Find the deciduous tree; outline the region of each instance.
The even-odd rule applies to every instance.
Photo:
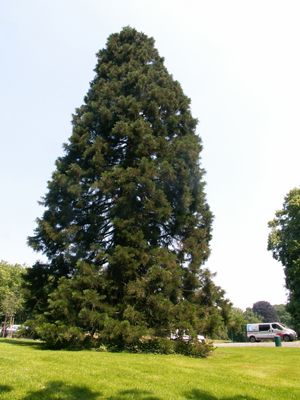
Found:
[[[253,312],[259,315],[263,318],[263,322],[274,322],[278,321],[278,317],[276,311],[276,310],[269,302],[265,301],[260,301],[253,304]]]
[[[290,328],[294,329],[292,318],[291,314],[287,311],[287,308],[285,304],[281,304],[277,305],[274,305],[274,307],[277,313],[278,317],[278,322],[279,322]]]
[[[268,250],[272,251],[273,257],[277,260],[281,262],[284,268],[286,289],[287,288],[289,292],[287,310],[292,315],[294,324],[300,330],[300,242],[300,189],[296,188],[288,193],[284,200],[283,209],[276,212],[275,218],[269,222],[269,226],[271,229],[268,242]]]
[[[18,264],[10,264],[5,261],[1,260],[0,263],[0,315],[4,316],[4,326],[6,326],[8,320],[11,325],[13,322],[15,317],[19,319],[20,315],[19,314],[23,307],[24,295],[22,287],[23,279],[24,267]]]
[[[259,323],[263,322],[263,317],[260,315],[254,312],[252,308],[248,307],[247,307],[243,314],[243,317],[246,323],[246,324],[250,324]]]

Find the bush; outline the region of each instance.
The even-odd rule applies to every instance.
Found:
[[[211,354],[214,349],[214,347],[212,344],[187,342],[180,340],[176,341],[175,340],[175,345],[174,347],[175,353],[197,358],[204,357],[206,357]]]
[[[163,354],[180,354],[193,357],[206,357],[215,349],[211,344],[191,342],[186,342],[180,339],[176,340],[171,340],[168,338],[155,337],[150,335],[143,335],[144,327],[137,326],[133,327],[126,321],[118,321],[108,318],[103,330],[94,334],[84,332],[83,328],[65,325],[59,322],[50,323],[42,317],[37,321],[26,321],[28,327],[27,332],[29,337],[36,338],[38,337],[44,341],[46,347],[50,349],[67,349],[71,350],[88,349],[92,349],[99,351],[140,353]]]
[[[144,340],[140,340],[139,343],[131,344],[126,343],[121,341],[113,341],[102,343],[94,350],[101,352],[105,351],[116,352],[124,351],[132,353],[163,354],[180,354],[192,357],[198,358],[202,357],[206,357],[210,355],[214,349],[213,345],[209,344],[203,343],[186,342],[182,340],[170,340],[167,338],[153,338],[155,339]]]

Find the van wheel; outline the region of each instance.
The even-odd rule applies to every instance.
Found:
[[[284,341],[287,342],[291,340],[289,335],[284,335],[283,338]]]
[[[253,336],[252,335],[249,339],[249,340],[251,343],[255,343],[256,342],[256,338]]]

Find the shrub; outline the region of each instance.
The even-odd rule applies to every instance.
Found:
[[[206,357],[210,355],[214,349],[213,345],[211,344],[204,343],[186,342],[182,340],[170,340],[167,338],[154,338],[148,340],[140,341],[136,344],[119,341],[113,341],[102,343],[94,350],[101,352],[106,351],[117,352],[124,351],[132,353],[162,354],[180,354],[192,357],[198,358],[202,357]]]

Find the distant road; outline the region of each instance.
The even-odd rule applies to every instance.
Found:
[[[213,345],[216,347],[264,347],[275,347],[275,342],[270,341],[268,342],[260,342],[252,343],[248,342],[234,343],[217,343]],[[300,348],[300,341],[298,341],[286,342],[282,341],[282,347],[295,347]]]

